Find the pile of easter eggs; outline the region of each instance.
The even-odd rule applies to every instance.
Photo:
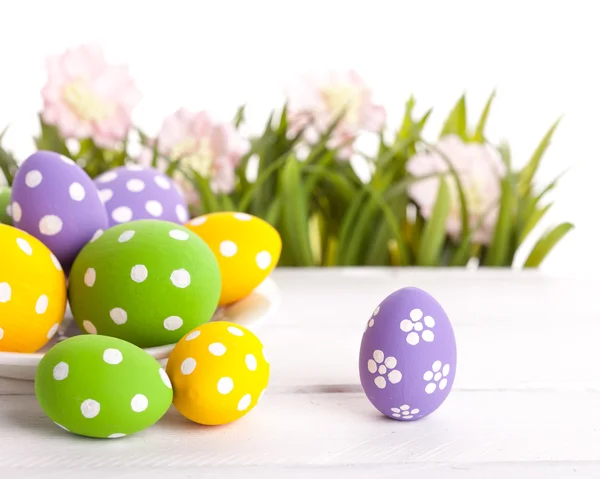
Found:
[[[236,421],[257,405],[268,383],[270,370],[261,341],[248,329],[226,321],[211,321],[218,308],[224,308],[246,297],[269,275],[279,260],[282,239],[274,228],[257,217],[237,212],[214,213],[190,219],[181,193],[169,177],[154,169],[132,165],[115,168],[92,180],[74,161],[57,153],[39,150],[22,163],[11,187],[0,190],[0,246],[3,258],[0,267],[0,352],[32,353],[45,346],[60,328],[68,300],[74,319],[82,334],[58,342],[42,358],[35,377],[36,396],[44,412],[60,427],[78,435],[102,438],[115,438],[133,434],[156,423],[172,405],[189,420],[205,425],[217,425]],[[165,370],[143,348],[175,344]]]

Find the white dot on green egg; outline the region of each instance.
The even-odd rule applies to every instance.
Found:
[[[62,271],[62,267],[60,263],[56,257],[53,253],[50,253],[50,257],[53,264],[58,271]]]
[[[162,381],[169,389],[172,389],[172,384],[169,377],[163,368],[159,368],[159,374]]]
[[[180,367],[181,372],[183,375],[187,375],[191,374],[194,370],[196,366],[196,362],[195,359],[191,358],[186,358],[182,363]]]
[[[121,352],[117,349],[113,348],[109,348],[104,351],[103,355],[103,359],[107,364],[114,365],[120,364],[123,360],[123,356]]]
[[[54,323],[49,330],[47,334],[47,338],[50,339],[55,335],[58,329],[59,325],[58,323]]]
[[[36,303],[35,310],[37,314],[43,314],[46,312],[48,305],[49,300],[47,295],[42,295],[37,299]]]
[[[63,362],[58,362],[53,369],[53,376],[55,380],[60,381],[65,380],[68,376],[69,370],[69,366],[67,363]]]
[[[114,193],[111,189],[101,189],[103,190],[99,190],[98,195],[102,203],[106,203],[107,202],[112,198]]]
[[[4,303],[8,302],[11,298],[12,292],[11,286],[6,282],[2,282],[1,284],[0,282],[0,303]]]
[[[218,343],[211,343],[208,347],[209,352],[215,356],[220,356],[224,355],[226,351],[226,347],[221,343],[216,342]]]
[[[219,393],[225,395],[225,394],[229,394],[233,389],[234,385],[233,380],[229,377],[224,377],[220,378],[217,384],[217,389]]]
[[[53,215],[44,215],[39,222],[39,229],[40,233],[46,236],[54,236],[62,231],[63,223],[60,217]]]
[[[131,409],[135,412],[142,412],[146,410],[148,406],[148,400],[146,396],[142,394],[137,394],[132,398],[131,403]]]
[[[169,232],[169,236],[174,239],[183,241],[188,239],[190,235],[186,232],[181,230],[172,230]]]
[[[131,220],[133,216],[133,212],[129,207],[125,206],[119,206],[112,211],[111,216],[113,220],[119,223],[123,223],[127,222]]]
[[[114,309],[110,310],[109,314],[111,318],[115,324],[120,325],[125,324],[127,321],[127,315],[126,311],[121,308],[112,308]]]
[[[259,252],[256,256],[256,262],[259,269],[264,270],[268,268],[271,264],[272,260],[272,258],[270,253],[266,251],[261,251],[263,252]]]
[[[135,179],[131,179],[126,182],[126,187],[128,191],[133,192],[140,192],[144,190],[145,188],[145,184],[142,180],[133,178]]]
[[[240,337],[244,335],[243,331],[238,328],[234,326],[228,326],[227,329],[228,332],[236,336],[240,336]]]
[[[179,288],[185,288],[190,285],[191,279],[190,275],[188,271],[184,269],[179,269],[172,272],[170,279],[173,285]]]
[[[206,216],[200,216],[202,217],[198,217],[191,220],[190,223],[193,226],[199,226],[205,223],[207,219]]]
[[[252,218],[252,216],[248,214],[244,213],[234,213],[234,218],[241,221],[250,221]]]
[[[100,403],[95,400],[91,399],[87,399],[82,402],[80,408],[81,412],[84,417],[88,419],[91,419],[95,417],[99,414],[101,408]]]
[[[81,184],[77,182],[73,182],[69,187],[69,194],[72,200],[77,201],[82,201],[85,197],[85,190]]]
[[[132,239],[135,234],[135,231],[131,230],[126,230],[119,236],[118,241],[119,243],[123,243],[128,241]]]
[[[12,217],[14,221],[18,222],[21,220],[22,216],[22,210],[18,202],[17,203],[16,201],[12,203]]]
[[[161,203],[155,200],[150,200],[145,203],[145,209],[150,215],[154,217],[158,217],[162,215],[163,211],[163,207]]]
[[[186,341],[190,341],[200,336],[201,332],[200,330],[197,330],[192,332],[186,336]]]
[[[146,280],[148,276],[148,271],[145,265],[135,265],[131,270],[131,279],[135,282],[140,283]]]
[[[32,255],[33,251],[31,246],[25,239],[21,238],[17,238],[16,240],[17,244],[22,251],[26,254],[30,256]]]
[[[109,439],[113,439],[125,437],[127,435],[123,433],[113,433],[108,436]]]
[[[252,354],[247,354],[245,358],[245,362],[247,367],[250,371],[255,371],[257,368],[257,362],[256,357]]]
[[[97,334],[97,330],[93,323],[88,320],[84,320],[82,323],[82,325],[85,331],[90,334]]]
[[[96,272],[94,268],[88,268],[85,273],[84,276],[84,284],[89,287],[93,287],[95,283],[96,279]]]
[[[170,183],[168,179],[162,176],[155,176],[154,179],[155,183],[161,188],[167,191],[170,187]]]
[[[43,179],[42,173],[38,170],[32,170],[27,173],[25,177],[25,181],[26,185],[30,188],[34,188],[40,185]]]
[[[174,331],[182,327],[183,323],[183,319],[177,316],[171,316],[167,318],[166,318],[163,323],[165,329],[170,331]]]
[[[234,256],[237,252],[238,249],[236,244],[232,241],[228,240],[224,240],[226,241],[221,242],[219,248],[221,255],[225,257],[230,257]]]
[[[184,206],[180,204],[179,203],[176,207],[176,213],[178,220],[182,223],[184,223],[188,218],[188,212]]]
[[[249,394],[245,394],[240,400],[237,407],[238,411],[245,411],[249,406],[251,402],[251,395]]]

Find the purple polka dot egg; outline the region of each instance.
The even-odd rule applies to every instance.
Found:
[[[189,218],[189,213],[182,195],[172,180],[167,176],[156,169],[133,164],[112,169],[99,176],[94,180],[99,191],[99,196],[105,206],[109,219],[109,226],[120,224],[143,219],[156,219],[181,224],[185,223]]]
[[[392,419],[408,421],[421,419],[437,410],[447,398],[452,388],[456,371],[457,354],[454,332],[448,316],[437,300],[425,291],[415,287],[407,287],[398,290],[386,297],[375,309],[367,322],[360,349],[359,360],[360,381],[366,396],[376,409]]]
[[[108,227],[108,218],[93,181],[72,159],[54,152],[41,150],[30,155],[22,164],[15,175],[11,196],[11,209],[14,226],[34,236],[47,246],[55,255],[67,273],[76,257],[85,244]]]

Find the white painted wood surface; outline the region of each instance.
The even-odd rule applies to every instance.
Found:
[[[324,478],[343,477],[395,478],[401,477],[437,479],[472,478],[600,478],[600,282],[590,279],[549,277],[539,272],[351,269],[333,270],[278,270],[273,276],[282,289],[283,301],[279,314],[258,332],[270,355],[272,370],[271,384],[261,405],[243,419],[228,426],[208,428],[189,423],[172,408],[156,426],[126,439],[108,441],[80,438],[61,431],[44,416],[35,399],[32,383],[0,379],[0,478],[122,479],[187,478]],[[458,343],[457,376],[452,394],[440,409],[420,422],[402,423],[381,417],[363,395],[358,378],[357,359],[362,332],[372,310],[391,291],[407,285],[421,286],[439,299],[453,321]]]

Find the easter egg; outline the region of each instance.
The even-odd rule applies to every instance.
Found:
[[[93,182],[85,171],[68,158],[57,153],[46,151],[38,151],[27,158],[20,167],[15,176],[12,188],[12,217],[15,226],[31,234],[47,245],[60,261],[64,269],[68,271],[74,259],[81,249],[98,231],[106,228],[108,224],[106,212]]]
[[[360,347],[359,362],[360,381],[368,399],[382,414],[397,420],[417,420],[430,414],[440,407],[450,392],[455,378],[457,357],[455,336],[449,318],[439,303],[427,292],[415,287],[405,287],[389,295],[377,306],[367,324]]]
[[[12,225],[11,210],[10,206],[11,188],[6,186],[0,186],[0,223],[8,225]]]
[[[158,362],[143,350],[125,341],[113,337],[84,335],[69,338],[52,347],[41,360],[36,372],[35,391],[38,401],[45,414],[61,428],[75,434],[97,438],[118,438],[136,433],[156,423],[167,411],[171,405],[173,394],[171,383],[167,375]]]
[[[174,405],[182,415],[194,422],[205,425],[219,425],[232,422],[242,417],[255,407],[262,397],[268,383],[270,372],[270,366],[265,356],[261,341],[248,329],[230,322],[214,321],[203,325],[188,333],[175,347],[170,355],[167,365],[167,372],[173,384],[174,392]]]
[[[188,331],[210,320],[216,309],[221,287],[221,278],[215,257],[204,241],[182,226],[169,222],[157,220],[139,220],[110,228],[83,248],[75,262],[69,278],[69,301],[74,318],[82,331],[121,338],[144,348],[176,343]]]
[[[66,280],[58,260],[44,244],[27,233],[10,226],[0,224],[0,351],[30,353],[39,350],[53,337],[62,321],[66,306]]]
[[[275,267],[279,259],[282,245],[280,236],[276,229],[262,219],[245,213],[225,212],[219,212],[205,215],[195,218],[186,223],[186,227],[193,231],[205,241],[216,256],[222,276],[222,289],[219,306],[230,304],[247,296],[266,278]]]
[[[183,197],[169,177],[154,168],[143,167],[139,165],[128,165],[110,170],[97,177],[95,181],[99,191],[100,197],[104,203],[109,217],[110,226],[142,219],[159,219],[181,224],[186,222],[190,217]]]

